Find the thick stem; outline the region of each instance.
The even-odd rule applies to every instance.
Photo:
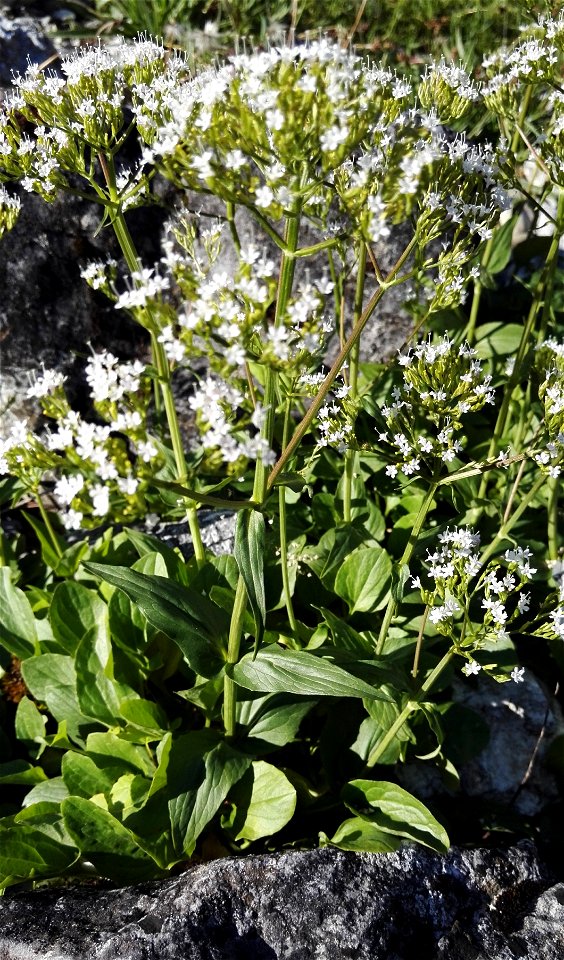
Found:
[[[418,709],[418,705],[431,688],[455,654],[457,648],[451,647],[435,667],[421,686],[418,692],[408,702],[395,721],[370,754],[366,764],[368,768],[373,767],[377,762],[411,715]]]
[[[548,483],[548,489],[549,493],[548,502],[547,534],[548,544],[548,560],[555,561],[559,559],[559,549],[560,539],[558,525],[558,504],[560,488],[560,480],[557,478],[549,478]]]
[[[288,548],[286,514],[286,487],[281,485],[278,492],[279,508],[280,550],[280,557],[285,604],[291,629],[295,632],[297,628],[297,623],[294,612],[290,584],[288,564]],[[284,421],[283,444],[284,446],[287,442],[290,420],[290,401],[288,397],[286,404]]]
[[[62,558],[63,553],[57,539],[47,511],[44,505],[39,491],[35,491],[34,496],[40,512],[42,519],[47,531],[55,552],[59,558]]]
[[[367,245],[361,241],[358,260],[358,268],[353,313],[353,327],[357,325],[362,314],[362,310],[366,275],[367,253]],[[345,454],[343,501],[343,518],[345,522],[350,523],[352,510],[352,487],[356,456],[355,451],[349,448]],[[360,336],[351,349],[349,361],[349,397],[353,405],[356,401],[358,393],[358,379],[360,348]]]
[[[397,564],[397,570],[401,573],[402,567],[410,562],[422,527],[432,503],[434,496],[439,485],[439,481],[432,481],[421,505],[413,526],[410,536],[403,553]],[[376,648],[376,654],[380,655],[383,651],[389,627],[397,611],[398,605],[394,597],[390,594]]]
[[[245,584],[242,575],[239,575],[232,614],[228,641],[227,664],[234,664],[238,663],[247,601],[247,596]],[[233,679],[225,675],[224,680],[224,698],[223,717],[226,736],[231,737],[235,736],[236,721],[237,687]]]

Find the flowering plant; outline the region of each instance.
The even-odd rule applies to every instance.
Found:
[[[0,586],[3,664],[18,707],[6,730],[30,756],[0,765],[2,780],[17,792],[0,822],[2,884],[89,868],[121,882],[153,876],[189,858],[213,839],[232,851],[311,838],[313,816],[322,842],[350,850],[394,850],[406,837],[444,851],[449,838],[435,814],[393,780],[365,779],[374,770],[407,758],[430,739],[437,768],[454,770],[441,719],[444,703],[427,699],[457,671],[518,683],[525,679],[515,643],[521,635],[548,637],[556,657],[562,638],[562,598],[551,575],[559,558],[557,520],[563,444],[563,373],[559,318],[551,306],[564,218],[560,183],[558,69],[564,37],[563,19],[540,21],[482,88],[460,68],[439,62],[416,85],[327,41],[233,57],[225,66],[190,77],[184,59],[147,40],[85,49],[62,64],[64,77],[29,67],[0,115],[0,176],[52,201],[64,190],[99,203],[121,246],[124,260],[83,265],[82,276],[146,329],[151,362],[123,362],[108,352],[93,354],[85,367],[92,416],[72,410],[61,371],[43,370],[30,387],[48,426],[36,432],[20,424],[0,442],[5,497],[33,496],[43,519],[31,519],[42,556],[28,583],[15,545],[4,536]],[[545,263],[527,279],[531,302],[524,326],[482,323],[479,302],[510,259],[513,211],[525,198],[543,211],[554,193],[557,198]],[[149,201],[155,176],[168,176],[182,196],[191,191],[221,202],[222,217],[207,230],[181,208],[171,219],[158,264],[142,265],[128,227],[127,210]],[[400,287],[413,318],[409,336],[392,363],[363,363],[360,343],[383,297]],[[191,560],[132,526],[150,510],[188,521],[194,553]],[[237,515],[233,554],[214,558],[203,546],[199,518],[206,505]],[[192,374],[193,436],[183,437],[173,383],[182,367]],[[531,100],[555,136],[531,146],[520,102]],[[547,179],[539,197],[521,172],[524,148],[542,163]],[[3,189],[0,206],[2,229],[12,228],[18,206]],[[387,268],[382,254],[399,226],[405,241]],[[64,532],[100,527],[107,529],[69,543]],[[548,550],[538,540],[539,510],[546,515]],[[487,124],[490,138],[471,139],[465,131]],[[254,224],[255,240],[241,239],[246,217]]]

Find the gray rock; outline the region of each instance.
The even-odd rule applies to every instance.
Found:
[[[176,878],[117,890],[92,887],[52,888],[33,893],[9,892],[0,901],[0,960],[171,960],[381,960],[561,960],[564,955],[564,885],[551,886],[551,879],[539,864],[533,844],[524,843],[506,851],[453,849],[445,858],[411,846],[389,855],[356,854],[327,849],[219,860],[191,868]]]
[[[56,51],[50,39],[46,36],[41,23],[29,16],[8,16],[6,10],[0,10],[0,86],[9,87],[12,79],[12,71],[24,73],[29,62],[36,63],[42,63],[54,55]]]
[[[215,555],[232,554],[234,549],[236,514],[232,512],[223,513],[218,511],[201,509],[198,514],[203,545]],[[156,515],[150,515],[146,520],[146,530],[170,547],[178,547],[186,558],[193,555],[192,540],[187,522],[160,522]]]
[[[482,674],[475,682],[467,680],[453,682],[452,701],[475,712],[489,727],[489,741],[477,755],[459,767],[462,796],[472,797],[526,817],[535,816],[559,798],[558,784],[546,764],[546,755],[551,743],[563,731],[563,720],[558,702],[550,696],[531,672],[526,670],[523,683],[500,684]],[[441,772],[435,767],[419,760],[397,767],[398,781],[409,791],[427,801],[445,794],[445,787]]]
[[[478,796],[484,800],[511,806],[520,814],[531,816],[536,814],[549,803],[558,798],[558,789],[555,781],[545,764],[546,750],[556,735],[562,732],[562,717],[557,702],[549,696],[530,671],[526,671],[524,682],[501,684],[482,676],[477,684],[455,683],[454,697],[457,702],[479,713],[489,726],[490,738],[486,748],[462,768],[461,785],[466,796]]]

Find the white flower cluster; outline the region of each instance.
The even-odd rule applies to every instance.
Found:
[[[533,454],[535,461],[542,471],[552,478],[557,478],[561,475],[564,462],[564,345],[552,337],[537,345],[537,367],[544,375],[544,379],[539,388],[539,394],[544,410],[544,424],[546,432],[543,441],[543,447]]]
[[[12,229],[19,215],[21,208],[21,202],[19,198],[9,194],[4,187],[0,185],[0,239],[5,232]]]
[[[426,569],[424,582],[420,576],[412,578],[411,586],[421,590],[422,597],[429,607],[429,620],[441,634],[453,635],[455,620],[464,621],[458,652],[468,660],[462,671],[467,675],[477,674],[483,667],[471,655],[481,649],[485,642],[508,638],[507,627],[520,616],[529,611],[531,595],[522,588],[530,581],[537,571],[531,564],[532,552],[528,547],[517,547],[505,551],[503,565],[498,563],[483,570],[480,552],[480,535],[469,527],[448,527],[438,535],[438,548],[427,551],[425,562]],[[522,668],[516,668],[510,676],[518,683],[523,677]]]
[[[409,83],[398,80],[390,71],[366,66],[355,54],[325,39],[298,46],[275,48],[255,54],[235,56],[220,70],[211,70],[178,87],[163,112],[143,154],[143,163],[163,162],[169,174],[183,184],[200,190],[203,186],[228,199],[252,200],[259,209],[279,217],[282,210],[290,208],[302,191],[304,168],[314,180],[320,171],[330,172],[363,141],[378,122],[392,120],[412,93]]]
[[[488,98],[498,93],[502,87],[516,87],[521,81],[538,82],[552,78],[554,66],[559,63],[564,33],[564,12],[556,18],[542,16],[531,30],[532,35],[526,36],[509,49],[503,48],[492,56],[484,60],[483,67],[493,72],[484,89],[484,95]]]
[[[139,361],[121,362],[111,353],[103,351],[90,357],[85,371],[91,399],[106,423],[93,423],[71,409],[64,391],[65,376],[57,370],[43,370],[28,390],[27,397],[39,400],[43,413],[54,424],[40,435],[32,434],[24,420],[14,427],[8,436],[0,439],[0,472],[18,476],[35,490],[43,480],[53,485],[53,493],[60,507],[62,524],[69,529],[79,528],[86,521],[122,511],[128,516],[144,509],[142,501],[135,500],[143,480],[153,472],[160,449],[147,433],[146,414],[149,392],[144,364]]]
[[[266,464],[274,464],[275,456],[264,439],[257,433],[252,436],[238,424],[236,419],[238,408],[244,403],[244,395],[233,385],[211,375],[201,382],[189,401],[190,408],[197,413],[202,434],[202,442],[207,449],[218,449],[224,462],[233,463],[241,458],[254,460],[259,458]],[[250,425],[259,431],[266,411],[258,404],[250,420]]]
[[[474,350],[468,344],[456,345],[445,335],[440,341],[434,343],[430,338],[399,356],[398,363],[403,372],[403,384],[393,387],[391,400],[380,409],[389,429],[378,434],[378,441],[391,452],[394,461],[385,469],[389,476],[396,477],[400,471],[409,476],[430,468],[438,460],[445,464],[453,461],[462,450],[462,442],[458,437],[464,416],[492,403],[494,398],[490,374],[485,374]]]
[[[36,377],[33,383],[28,389],[26,393],[26,398],[42,398],[50,395],[65,383],[66,377],[59,371],[51,369],[47,370],[43,369],[43,374]]]
[[[61,62],[65,79],[30,64],[24,75],[14,75],[15,91],[5,101],[3,114],[0,118],[0,168],[8,177],[21,179],[24,189],[39,193],[47,200],[52,200],[58,190],[69,188],[68,174],[76,174],[91,182],[92,172],[85,150],[86,145],[101,151],[113,151],[125,129],[125,107],[133,101],[136,108],[141,100],[149,111],[152,98],[157,108],[178,84],[180,75],[186,71],[184,60],[151,41],[139,39],[134,42],[119,41],[94,47],[83,47]],[[116,183],[124,207],[130,205],[141,188],[137,170],[121,172]],[[18,121],[18,113],[34,125],[32,134],[22,133]]]

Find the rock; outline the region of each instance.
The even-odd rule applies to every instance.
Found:
[[[555,735],[562,732],[562,718],[557,701],[549,697],[533,674],[527,669],[523,683],[499,684],[486,677],[480,677],[476,684],[456,682],[454,690],[455,701],[476,711],[489,726],[490,736],[488,744],[478,755],[463,766],[461,773],[461,786],[465,795],[506,806],[510,805],[521,815],[533,816],[549,803],[558,798],[558,789],[554,778],[546,768],[544,761],[547,749]]]
[[[560,798],[556,778],[546,766],[546,754],[554,738],[562,733],[563,723],[560,707],[554,697],[550,697],[532,673],[526,669],[523,683],[500,684],[482,674],[476,682],[455,680],[452,689],[453,702],[475,713],[480,723],[485,722],[489,733],[489,740],[476,755],[456,765],[460,776],[460,794],[465,798],[474,798],[485,804],[528,818],[539,814]],[[446,787],[440,770],[435,766],[416,760],[399,766],[397,770],[398,780],[403,787],[426,801],[437,800],[446,793],[454,797],[459,796]]]
[[[203,545],[215,555],[232,554],[234,549],[236,514],[203,509],[198,514]],[[193,555],[192,540],[187,522],[160,522],[156,515],[149,515],[146,519],[145,530],[172,548],[178,547],[187,559]]]
[[[391,960],[560,960],[564,954],[564,884],[551,885],[551,879],[539,863],[533,845],[526,842],[507,850],[452,850],[444,857],[411,846],[389,855],[344,853],[330,848],[214,861],[192,868],[172,879],[119,889],[84,886],[63,890],[50,888],[31,893],[9,891],[0,901],[0,960],[154,960]]]
[[[55,48],[43,29],[41,23],[29,16],[7,16],[5,10],[0,10],[0,87],[10,87],[12,78],[12,71],[18,73],[24,73],[29,62],[36,63],[41,63],[52,57],[56,52]]]

